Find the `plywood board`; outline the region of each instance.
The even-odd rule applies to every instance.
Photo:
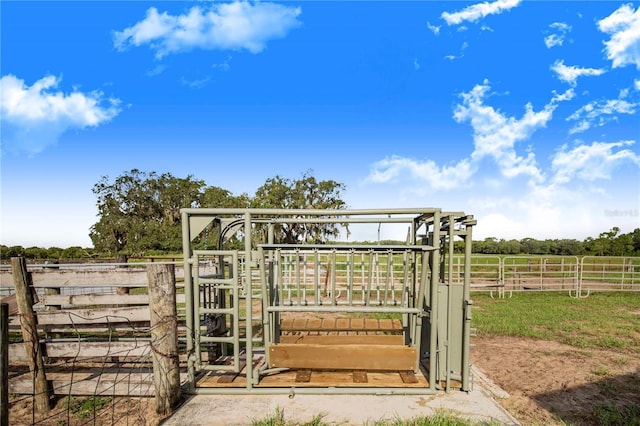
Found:
[[[307,344],[290,344],[282,343],[269,346],[270,368],[277,368],[282,367],[300,369],[337,369],[390,371],[411,370],[417,369],[417,356],[416,349],[411,347],[395,345],[329,345]]]

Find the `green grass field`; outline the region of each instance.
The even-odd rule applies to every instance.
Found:
[[[472,324],[480,335],[503,335],[536,338],[555,341],[583,348],[601,348],[626,350],[640,353],[640,292],[605,292],[593,293],[587,298],[581,299],[569,298],[565,292],[517,292],[509,299],[492,299],[485,293],[473,294],[474,306]]]

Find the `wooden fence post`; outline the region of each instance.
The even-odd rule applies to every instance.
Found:
[[[151,346],[153,358],[153,372],[155,391],[155,399],[156,413],[163,415],[170,415],[180,402],[180,378],[178,353],[176,296],[175,283],[175,266],[168,264],[154,264],[147,266],[151,333]]]
[[[8,418],[9,407],[8,398],[8,377],[9,363],[8,359],[9,339],[9,305],[6,303],[1,303],[0,306],[0,386],[0,425],[9,425]]]
[[[31,277],[27,270],[26,262],[24,257],[11,257],[13,281],[15,288],[18,306],[20,322],[25,349],[34,384],[34,405],[37,413],[42,414],[48,413],[50,409],[50,390],[46,378],[43,359],[42,352],[37,333],[36,318],[33,309],[33,301]]]

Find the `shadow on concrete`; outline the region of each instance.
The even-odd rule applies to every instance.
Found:
[[[611,376],[603,374],[601,378],[587,384],[576,386],[565,386],[561,389],[531,396],[540,406],[546,409],[568,424],[591,425],[629,425],[640,426],[640,369],[634,373],[616,376]]]

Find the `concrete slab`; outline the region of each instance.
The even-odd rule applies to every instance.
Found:
[[[390,395],[320,395],[298,394],[291,397],[287,395],[202,395],[194,396],[184,403],[174,415],[162,424],[166,426],[196,425],[209,426],[226,425],[224,426],[248,425],[254,420],[264,419],[275,414],[277,410],[283,410],[285,422],[298,423],[310,422],[315,416],[321,415],[324,423],[340,425],[361,425],[381,420],[409,419],[419,416],[427,416],[443,411],[476,421],[495,421],[502,425],[519,425],[518,421],[499,405],[495,398],[509,396],[481,373],[473,375],[481,380],[475,380],[472,392],[455,391],[422,396]]]

